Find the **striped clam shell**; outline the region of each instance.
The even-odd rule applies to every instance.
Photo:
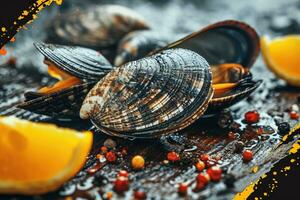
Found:
[[[211,83],[211,74],[209,65],[203,57],[192,51],[184,49],[174,49],[161,52],[152,56],[128,63],[114,69],[95,85],[83,102],[80,113],[80,117],[84,119],[91,118],[92,122],[102,131],[108,134],[120,137],[154,137],[175,132],[185,128],[196,120],[204,113],[213,94]]]
[[[55,20],[51,29],[52,33],[48,41],[65,44],[79,45],[82,46],[99,49],[106,48],[116,45],[122,37],[123,38],[127,33],[135,30],[148,29],[149,25],[143,17],[131,9],[118,5],[102,5],[94,6],[96,5],[78,10],[72,10],[59,16],[57,20]]]
[[[76,77],[81,79],[92,80],[98,80],[108,73],[113,67],[107,59],[103,55],[96,51],[91,49],[75,46],[69,46],[53,44],[39,43],[35,43],[36,48],[45,56],[45,58],[49,60],[54,63],[57,67],[66,72]]]
[[[157,32],[156,32],[149,30],[140,30],[129,33],[125,36],[120,42],[118,46],[117,53],[114,63],[115,67],[125,63],[142,58],[146,56],[151,52],[158,49],[162,48],[163,46],[167,45],[167,39]]]
[[[85,97],[89,91],[97,82],[88,82],[90,83],[85,83],[78,85],[73,86],[69,88],[57,92],[31,99],[22,103],[18,104],[17,107],[39,114],[41,114],[52,117],[56,119],[79,119],[79,114],[80,108]]]
[[[99,80],[109,72],[111,71],[113,67],[101,54],[96,51],[82,47],[58,45],[41,43],[36,43],[35,45],[40,52],[49,60],[55,64],[59,68],[78,78],[82,79],[82,83],[73,86],[54,93],[44,95],[38,92],[25,92],[25,101],[19,104],[18,107],[27,110],[37,113],[61,119],[79,118],[79,112],[82,102],[89,91],[96,83]]]
[[[210,65],[214,65],[226,63],[236,63],[240,64],[245,67],[251,67],[256,59],[259,53],[260,49],[259,41],[259,37],[256,31],[251,27],[247,24],[239,21],[231,20],[227,20],[212,24],[179,40],[172,43],[155,52],[157,52],[172,48],[182,48],[189,49],[196,52],[203,57],[208,61]]]

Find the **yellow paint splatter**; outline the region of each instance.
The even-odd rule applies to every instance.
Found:
[[[290,162],[293,163],[297,160],[294,159],[291,159]]]

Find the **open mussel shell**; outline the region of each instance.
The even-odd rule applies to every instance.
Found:
[[[96,5],[78,10],[72,10],[66,13],[61,14],[53,23],[48,40],[48,41],[63,44],[85,46],[85,47],[94,48],[98,50],[114,46],[128,33],[135,30],[148,29],[149,25],[143,17],[131,9],[118,5]]]
[[[85,97],[88,93],[91,88],[97,83],[95,82],[90,82],[77,85],[73,86],[69,88],[61,90],[61,91],[42,96],[26,101],[22,103],[18,104],[18,108],[20,108],[31,111],[35,113],[46,115],[52,117],[56,119],[79,119],[79,113],[81,105]]]
[[[168,45],[157,51],[153,52],[154,53],[167,49],[174,48],[182,48],[189,49],[197,53],[202,56],[207,60],[210,65],[214,65],[226,63],[236,63],[240,64],[245,67],[251,67],[256,59],[259,53],[260,48],[258,35],[254,29],[248,25],[242,22],[233,20],[226,20],[208,26],[181,39]]]
[[[209,106],[206,113],[207,114],[218,112],[221,110],[229,107],[246,98],[260,86],[262,82],[262,80],[254,81],[251,74],[249,74],[249,75],[240,80],[234,88],[225,93],[221,96],[214,98],[210,99]]]
[[[45,58],[49,60],[54,63],[57,67],[70,74],[76,77],[81,79],[92,80],[98,80],[108,73],[113,67],[109,62],[103,55],[96,51],[91,49],[75,46],[69,46],[52,44],[40,43],[35,43],[36,48],[45,56]]]
[[[151,52],[153,51],[161,48],[168,44],[167,39],[157,32],[149,30],[138,30],[140,31],[135,31],[128,34],[121,40],[118,46],[117,53],[114,63],[115,67],[125,63],[142,58],[146,56]]]
[[[211,73],[210,68],[205,59],[198,54],[192,51],[184,49],[173,49],[160,52],[152,56],[143,58],[139,60],[127,63],[113,70],[97,83],[87,96],[82,105],[80,113],[80,117],[84,119],[91,118],[92,122],[103,132],[112,135],[120,137],[133,138],[139,137],[146,138],[156,137],[165,134],[169,134],[180,130],[186,127],[195,121],[204,113],[213,94],[211,82]]]

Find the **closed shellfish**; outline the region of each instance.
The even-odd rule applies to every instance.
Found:
[[[149,53],[159,49],[167,45],[168,43],[166,38],[165,38],[160,34],[156,32],[149,30],[137,30],[139,31],[135,31],[131,32],[124,37],[120,42],[118,46],[116,57],[114,61],[114,66],[119,66],[124,63],[142,58],[148,55]]]
[[[113,68],[109,62],[99,53],[96,51],[82,47],[72,46],[57,45],[41,43],[38,43],[34,45],[45,57],[45,62],[48,66],[48,71],[51,76],[59,80],[57,83],[49,87],[44,87],[35,92],[26,92],[25,95],[26,98],[24,102],[18,105],[18,107],[24,109],[32,111],[36,113],[42,114],[58,118],[78,118],[81,104],[84,98],[89,91],[95,84],[95,83],[109,72]]]
[[[198,54],[192,51],[184,49],[174,49],[170,50],[166,50],[145,58],[127,63],[113,70],[97,83],[89,93],[82,104],[80,115],[83,119],[91,118],[92,122],[102,131],[111,135],[126,137],[154,137],[163,134],[173,133],[186,127],[195,121],[204,113],[213,94],[213,90],[211,84],[211,73],[210,68],[205,59]]]
[[[72,45],[77,45],[96,49],[98,50],[116,46],[121,39],[128,33],[135,30],[148,29],[149,25],[143,17],[131,9],[118,5],[101,5],[86,8],[81,10],[73,10],[61,15],[58,19],[54,21],[53,27],[51,28],[52,32],[48,41]]]

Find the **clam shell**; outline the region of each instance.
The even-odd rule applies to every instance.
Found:
[[[210,100],[208,110],[207,108],[207,113],[212,113],[217,112],[225,108],[227,108],[246,98],[260,86],[263,80],[253,81],[250,73],[248,76],[239,81],[238,85],[234,88],[222,96],[217,98],[213,98]]]
[[[240,64],[245,67],[251,67],[256,59],[259,53],[260,49],[259,41],[259,37],[255,30],[251,27],[243,22],[232,20],[226,20],[208,26],[181,39],[168,45],[165,47],[153,53],[155,53],[166,49],[175,48],[182,48],[189,49],[196,52],[203,57],[208,61],[210,65],[214,65],[226,63],[236,63]]]
[[[138,30],[140,31],[135,31],[128,34],[120,41],[117,51],[117,55],[114,62],[115,67],[125,63],[142,58],[146,56],[151,52],[153,51],[161,48],[168,44],[166,38],[165,38],[160,34],[156,32],[148,30]]]
[[[51,33],[48,41],[65,44],[79,45],[82,46],[99,49],[106,48],[116,45],[122,37],[123,38],[127,33],[135,30],[148,29],[149,25],[143,17],[131,9],[117,5],[108,5],[94,6],[96,5],[78,10],[72,10],[61,15],[58,19],[54,20],[53,27],[51,27],[52,35]]]
[[[31,111],[35,113],[41,114],[59,119],[64,119],[79,118],[79,111],[82,103],[84,99],[89,91],[97,82],[88,82],[65,89],[58,92],[53,93],[29,100],[24,102],[17,105],[18,108],[20,108]]]
[[[98,80],[108,73],[113,67],[106,59],[106,58],[96,51],[91,49],[75,46],[69,46],[52,44],[40,43],[35,43],[36,48],[49,60],[55,64],[59,68],[78,78],[82,79],[91,80]]]
[[[130,62],[115,69],[108,74],[94,86],[85,99],[81,108],[80,115],[83,119],[91,118],[93,123],[102,131],[108,134],[123,137],[154,137],[175,132],[185,128],[196,120],[204,113],[213,94],[211,83],[211,74],[209,65],[203,57],[192,51],[184,49],[171,49],[136,61]]]

